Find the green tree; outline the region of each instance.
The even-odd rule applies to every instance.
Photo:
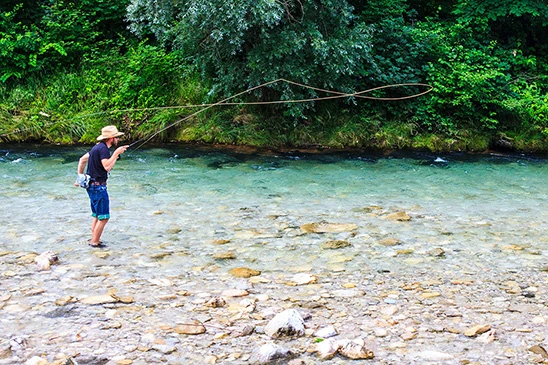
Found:
[[[43,55],[50,50],[53,50],[64,56],[67,53],[59,43],[52,42],[48,42],[43,38],[41,30],[34,24],[27,25],[16,21],[16,16],[21,9],[22,5],[17,5],[10,11],[0,11],[0,81],[5,82],[11,78],[21,78],[25,73],[41,69],[48,61]]]
[[[83,55],[111,47],[121,37],[126,38],[129,34],[124,18],[128,0],[114,2],[106,0],[84,0],[80,1],[64,0],[52,1],[48,0],[36,1],[27,0],[19,2],[9,2],[0,8],[0,64],[4,67],[0,68],[0,80],[4,82],[11,78],[19,78],[34,72],[49,72],[64,67],[72,67],[78,65],[82,59]]]
[[[491,29],[492,36],[504,46],[519,50],[528,55],[534,54],[546,58],[548,50],[548,6],[544,0],[519,0],[503,2],[495,0],[459,1],[455,7],[454,12],[459,22],[465,24],[470,24],[487,21]]]
[[[150,32],[154,33],[157,39],[177,49],[181,49],[206,77],[214,81],[213,93],[226,96],[279,78],[286,78],[323,88],[352,92],[356,86],[356,80],[371,64],[371,30],[355,16],[353,7],[345,0],[282,1],[264,0],[191,0],[150,2],[143,0],[133,0],[128,9],[128,17],[132,23],[131,29],[138,34],[145,35]],[[253,95],[259,99],[264,98],[298,99],[317,96],[317,92],[283,84],[269,86],[269,90],[260,90]],[[299,116],[306,104],[293,104],[289,110],[292,115]]]

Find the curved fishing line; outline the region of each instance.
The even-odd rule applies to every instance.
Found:
[[[130,144],[129,148],[138,143],[143,142],[132,151],[134,152],[159,134],[197,115],[198,114],[215,106],[222,105],[226,106],[235,105],[262,105],[288,103],[299,103],[335,99],[347,97],[356,97],[364,99],[390,101],[404,100],[418,97],[427,94],[433,90],[433,86],[428,84],[416,83],[406,83],[386,85],[365,90],[353,93],[346,93],[330,90],[318,88],[312,86],[299,83],[281,78],[254,87],[212,104],[192,105],[183,107],[192,107],[203,106],[204,108],[176,121],[154,133],[150,137],[140,139]],[[263,102],[227,102],[230,100],[244,94],[280,81],[301,87],[327,93],[337,94],[333,96],[299,99],[267,101]],[[380,97],[364,96],[363,94],[379,90],[406,86],[418,86],[428,88],[424,92],[402,97]]]
[[[73,117],[76,118],[84,118],[98,115],[153,110],[179,109],[188,108],[194,108],[201,107],[202,109],[163,128],[153,134],[149,137],[140,139],[130,144],[130,147],[144,140],[144,144],[148,142],[158,134],[212,107],[221,105],[225,106],[244,105],[263,105],[289,103],[300,103],[316,101],[329,100],[348,97],[354,97],[371,100],[393,101],[404,100],[419,97],[433,91],[433,86],[421,83],[405,83],[386,85],[365,90],[353,93],[345,93],[337,91],[319,88],[289,80],[282,78],[261,84],[215,103],[207,104],[156,107],[146,108],[120,109],[109,111],[97,112]],[[330,96],[300,99],[281,100],[254,102],[227,102],[239,96],[252,91],[279,82],[283,82],[304,88],[335,95]],[[383,97],[365,96],[364,94],[384,89],[403,87],[412,86],[427,87],[426,91],[402,97]],[[0,137],[4,137],[33,129],[33,127],[19,129],[8,133],[0,134]],[[57,123],[51,122],[45,125],[44,127]],[[135,150],[141,147],[139,145]]]
[[[141,139],[129,145],[128,149],[129,148],[143,140],[145,141],[130,152],[134,152],[148,142],[157,135],[162,132],[176,125],[181,123],[186,120],[198,114],[215,106],[223,103],[239,96],[252,91],[280,81],[282,79],[276,79],[278,80],[271,81],[241,92],[230,97],[224,99],[218,102],[205,107],[165,127],[154,133],[146,139]]]

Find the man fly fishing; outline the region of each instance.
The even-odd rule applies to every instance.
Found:
[[[129,146],[127,145],[118,147],[111,155],[109,148],[117,145],[119,139],[124,133],[118,131],[115,126],[112,125],[102,128],[101,135],[97,137],[98,143],[87,153],[82,156],[79,160],[78,167],[78,177],[74,185],[86,188],[90,201],[92,215],[91,238],[88,243],[93,247],[102,247],[104,246],[100,239],[105,226],[110,218],[109,201],[109,196],[107,190],[107,180],[110,172],[116,163],[120,155],[124,153]],[[84,175],[84,169],[87,163],[87,170]]]

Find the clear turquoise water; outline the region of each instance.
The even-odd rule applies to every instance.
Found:
[[[224,270],[236,266],[246,266],[269,272],[313,267],[316,272],[330,272],[342,266],[347,270],[381,270],[407,272],[419,270],[443,271],[452,270],[459,274],[496,267],[510,270],[544,265],[548,251],[548,215],[547,160],[518,155],[483,155],[479,156],[418,154],[383,157],[357,153],[352,155],[260,154],[233,153],[179,146],[162,146],[129,152],[118,162],[109,179],[112,216],[103,236],[110,249],[125,253],[113,259],[122,265],[130,260],[153,271],[156,263],[147,255],[168,251],[173,254],[162,261],[162,270],[169,273],[214,263]],[[28,146],[0,146],[0,250],[27,251],[86,252],[90,220],[87,194],[84,190],[73,186],[78,158],[88,149],[81,147]],[[304,223],[321,222],[357,224],[354,232],[303,234],[299,227]],[[347,239],[353,246],[340,250],[321,250],[319,244],[332,239]],[[413,217],[408,223],[386,220],[386,214],[403,211]],[[212,255],[220,251],[234,251],[238,259],[226,261],[213,260]],[[388,247],[378,244],[384,238],[397,238],[401,245]],[[429,254],[435,247],[445,250],[444,259]],[[211,244],[216,239],[231,240],[223,246]],[[439,156],[446,162],[435,162]]]

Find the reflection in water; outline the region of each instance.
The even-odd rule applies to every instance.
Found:
[[[545,160],[524,156],[399,154],[389,157],[361,154],[308,155],[303,153],[281,154],[242,154],[174,146],[138,150],[124,155],[109,178],[109,190],[112,201],[112,219],[103,236],[112,249],[126,253],[112,260],[124,261],[162,249],[177,253],[162,259],[166,270],[188,270],[194,266],[212,264],[212,254],[220,250],[237,252],[237,263],[215,262],[222,267],[246,265],[268,273],[289,267],[310,266],[319,272],[343,266],[349,271],[370,269],[392,271],[435,270],[473,271],[494,265],[509,268],[538,265],[545,260],[548,228],[548,190],[545,183],[548,176],[548,165]],[[87,149],[80,147],[26,147],[4,147],[0,151],[0,196],[2,200],[0,219],[0,238],[3,250],[55,251],[88,250],[89,210],[85,191],[72,186],[78,158]],[[357,230],[331,233],[303,233],[300,228],[304,223],[323,222],[357,224]],[[327,240],[347,240],[352,246],[339,250],[321,250],[319,245]],[[410,222],[387,220],[388,214],[404,211],[412,217]],[[399,241],[397,247],[379,243],[386,237]],[[443,259],[429,253],[435,248],[442,248],[446,254]],[[229,241],[221,248],[210,243],[215,240]]]

